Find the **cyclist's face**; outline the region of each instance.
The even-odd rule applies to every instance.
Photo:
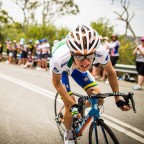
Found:
[[[96,54],[92,53],[88,55],[73,54],[74,60],[79,70],[83,72],[87,71],[91,66],[94,58],[96,56],[94,55]]]

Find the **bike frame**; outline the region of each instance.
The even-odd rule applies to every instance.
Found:
[[[89,99],[89,101],[91,104],[91,108],[87,115],[84,117],[82,121],[76,129],[75,127],[75,129],[77,136],[81,136],[83,132],[89,123],[92,119],[93,117],[93,122],[97,121],[100,117],[100,113],[98,107],[98,99]],[[96,131],[96,122],[95,124],[95,133]]]
[[[114,138],[117,144],[118,142],[118,141],[114,135],[111,130],[111,133],[110,130],[108,126],[107,127],[105,124],[103,129],[102,121],[103,123],[104,124],[103,120],[100,116],[99,108],[98,103],[99,98],[104,98],[112,96],[122,96],[124,99],[127,105],[129,106],[129,103],[130,101],[134,112],[136,113],[135,104],[133,97],[134,94],[132,92],[128,92],[128,94],[120,93],[100,93],[89,96],[86,96],[76,93],[73,94],[79,98],[83,98],[84,101],[87,100],[91,103],[91,108],[86,116],[77,120],[74,118],[73,128],[75,132],[75,136],[76,140],[79,136],[82,136],[82,134],[85,129],[91,120],[93,119],[92,124],[91,122],[90,132],[89,130],[90,137],[91,139],[91,133],[92,135],[94,129],[95,137],[96,144],[98,144],[99,143],[98,138],[98,133],[97,126],[101,125],[101,128],[106,144],[108,144],[108,141],[107,136],[105,132],[105,128],[108,133],[109,133],[113,134],[113,140]],[[59,121],[56,117],[56,121],[58,124],[60,120],[63,124],[64,123],[63,118],[60,117],[60,119]],[[55,111],[56,109],[56,98],[55,100]],[[60,113],[64,107],[64,105],[59,112],[60,115]],[[56,110],[55,113],[58,117]]]

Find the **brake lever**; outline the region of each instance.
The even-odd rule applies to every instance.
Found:
[[[134,112],[136,113],[135,103],[133,97],[134,93],[130,92],[129,91],[128,95],[123,96],[124,99],[126,103],[126,105],[130,106],[129,101],[131,101],[131,104]]]
[[[136,113],[135,102],[133,98],[134,93],[130,92],[129,91],[128,96],[131,102],[132,106],[134,112]]]

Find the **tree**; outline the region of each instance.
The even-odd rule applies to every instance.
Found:
[[[36,1],[31,2],[30,0],[28,7],[27,7],[29,14],[28,19],[28,23],[32,24],[36,24],[37,22],[35,18],[35,12],[37,8],[41,5],[40,2]]]
[[[118,15],[118,18],[117,19],[125,22],[126,26],[125,35],[127,35],[127,34],[128,28],[132,34],[135,39],[136,37],[136,36],[130,24],[131,21],[135,14],[134,11],[131,17],[128,10],[130,3],[130,1],[128,0],[121,0],[121,5],[123,9],[123,12],[121,14],[115,11],[113,12]]]
[[[3,42],[4,38],[4,34],[2,30],[2,26],[5,25],[6,25],[11,22],[15,23],[14,22],[14,21],[12,17],[10,17],[6,11],[2,9],[2,2],[0,2],[0,38]]]
[[[77,5],[75,4],[73,0],[43,0],[42,3],[43,8],[42,13],[42,21],[44,25],[48,23],[52,23],[52,21],[53,21],[60,16],[65,15],[71,14],[75,14],[76,15],[79,11],[79,9]]]
[[[29,1],[31,0],[12,0],[15,4],[19,6],[23,13],[24,20],[22,26],[23,24],[23,31],[25,31],[25,28],[26,22],[27,24],[29,19],[27,18],[32,18],[33,21],[34,17],[34,11],[32,10],[34,10],[39,6],[39,2],[38,4],[37,0]],[[28,16],[29,12],[31,15],[31,17]]]
[[[30,23],[30,20],[33,23],[37,23],[36,19],[35,18],[36,10],[41,10],[42,12],[42,25],[48,24],[50,23],[59,16],[69,14],[77,14],[79,11],[78,7],[74,2],[73,0],[44,0],[40,1],[36,0],[12,0],[15,4],[19,6],[23,13],[24,20],[23,23],[23,29],[25,32],[25,25]],[[42,9],[39,8],[41,7]]]
[[[109,20],[104,18],[100,18],[99,20],[95,22],[91,22],[91,24],[90,24],[99,34],[103,36],[107,36],[110,37],[113,32],[113,27],[114,26],[110,25],[110,21]]]

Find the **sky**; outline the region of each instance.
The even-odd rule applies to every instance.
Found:
[[[72,28],[77,25],[80,24],[88,24],[88,25],[92,22],[96,22],[98,19],[102,17],[102,18],[109,19],[111,24],[114,26],[114,32],[118,34],[124,34],[125,30],[125,23],[116,19],[118,16],[113,12],[115,11],[121,14],[123,10],[123,9],[120,3],[120,0],[115,0],[113,6],[112,4],[112,0],[74,0],[77,5],[79,6],[80,12],[78,15],[73,15],[65,16],[57,18],[54,24],[59,27],[64,26],[69,27],[67,28]],[[128,10],[131,16],[133,12],[135,12],[135,16],[134,17],[130,23],[132,28],[137,36],[144,36],[144,0],[130,0],[130,5]],[[3,9],[4,9],[10,13],[8,14],[14,18],[14,20],[21,22],[23,21],[23,16],[22,12],[18,6],[14,4],[9,0],[1,0],[3,3]],[[41,14],[40,11],[38,12],[36,12],[37,18],[39,18]],[[130,34],[132,33],[128,32],[129,35],[132,35]]]

